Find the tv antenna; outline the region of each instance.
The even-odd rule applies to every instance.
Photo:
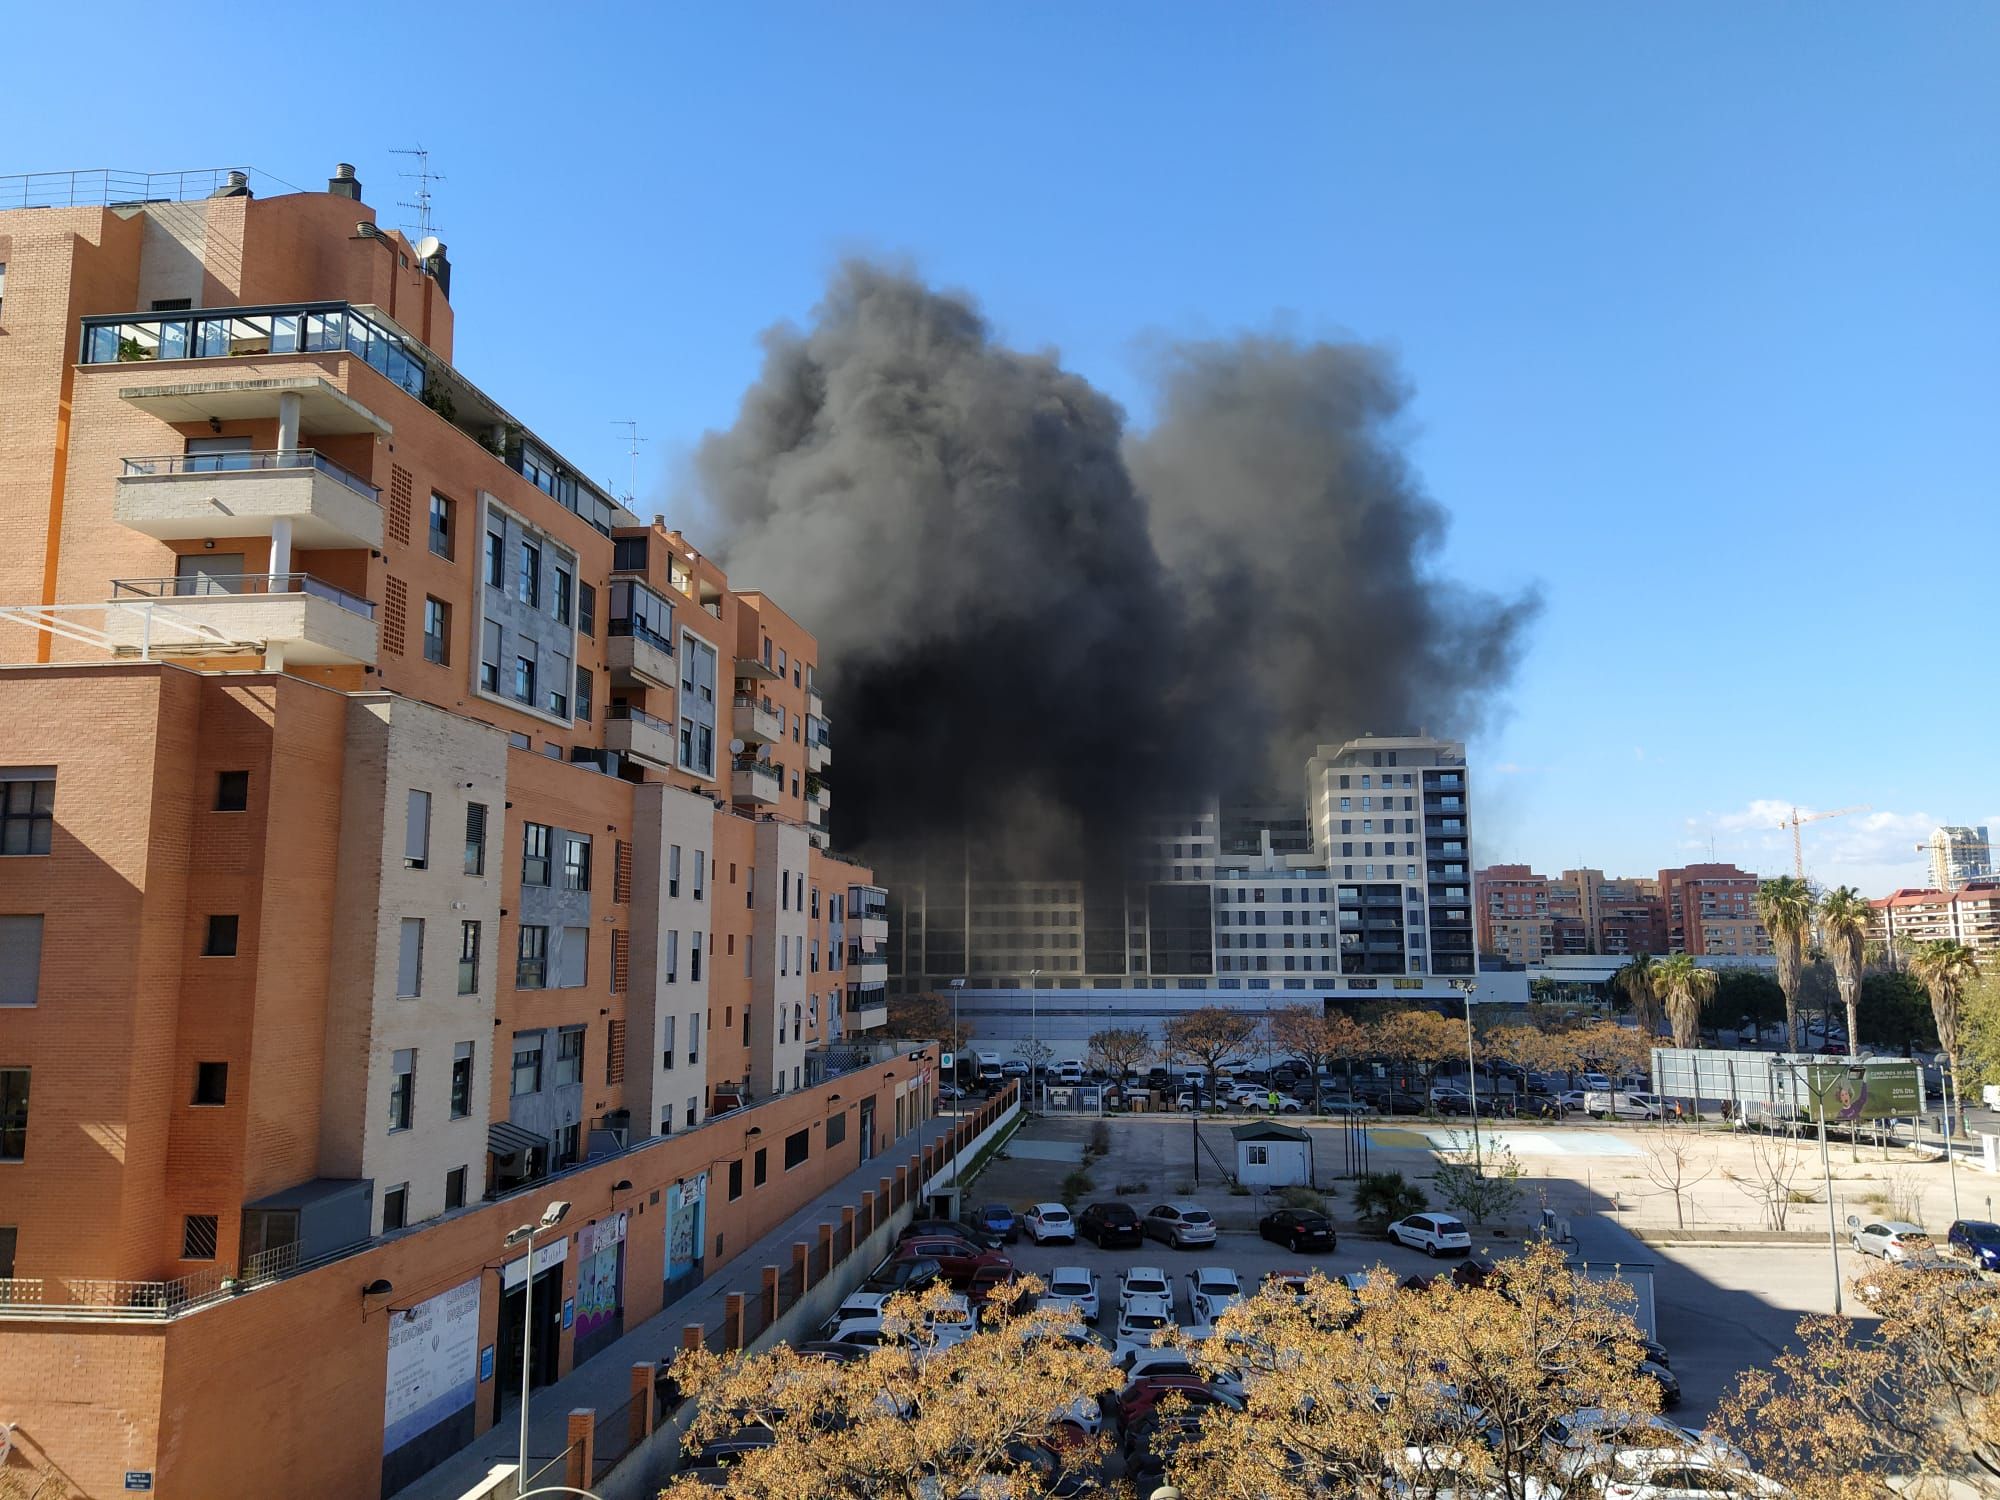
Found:
[[[443,175],[432,172],[429,166],[429,151],[420,144],[410,148],[391,148],[391,153],[415,158],[416,171],[399,173],[400,178],[416,181],[418,185],[412,201],[398,201],[399,207],[411,210],[417,214],[416,228],[424,237],[434,237],[436,226],[433,217],[431,183],[445,181]],[[401,226],[407,230],[413,226],[406,224]]]
[[[632,419],[614,420],[609,424],[626,429],[630,467],[629,481],[625,500],[628,507],[634,504],[636,499],[636,477],[639,445],[649,439],[640,434],[638,422]]]

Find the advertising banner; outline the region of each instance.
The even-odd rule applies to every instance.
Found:
[[[480,1295],[480,1279],[475,1278],[403,1311],[389,1313],[384,1441],[385,1454],[422,1435],[474,1401],[477,1378]]]
[[[1895,1064],[1872,1063],[1861,1068],[1840,1063],[1810,1064],[1805,1069],[1806,1104],[1813,1118],[1836,1124],[1888,1118],[1914,1118],[1923,1112],[1923,1093],[1918,1069],[1915,1063]]]

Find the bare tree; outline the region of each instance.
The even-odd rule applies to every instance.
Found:
[[[1786,1227],[1790,1208],[1798,1200],[1797,1181],[1805,1166],[1805,1157],[1795,1146],[1781,1137],[1752,1132],[1742,1138],[1749,1158],[1747,1170],[1741,1173],[1725,1170],[1723,1175],[1756,1204],[1766,1227],[1774,1231],[1783,1231]]]
[[[1218,1073],[1222,1065],[1241,1052],[1256,1034],[1259,1020],[1252,1014],[1222,1007],[1210,1006],[1190,1011],[1167,1021],[1162,1052],[1168,1059],[1203,1069],[1210,1102],[1216,1098]]]
[[[1718,1165],[1713,1151],[1702,1153],[1699,1132],[1690,1126],[1674,1124],[1647,1133],[1644,1141],[1645,1159],[1641,1167],[1647,1177],[1663,1192],[1672,1194],[1678,1228],[1686,1228],[1684,1198],[1692,1188],[1713,1175]]]
[[[1132,1029],[1108,1029],[1092,1034],[1088,1040],[1088,1058],[1093,1066],[1107,1072],[1112,1082],[1122,1082],[1128,1072],[1135,1070],[1151,1057],[1154,1048],[1145,1032]]]

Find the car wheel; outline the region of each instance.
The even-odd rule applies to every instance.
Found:
[[[1426,1254],[1431,1258],[1437,1258],[1439,1254],[1439,1250],[1435,1243],[1427,1243],[1424,1247]]]
[[[1295,1254],[1299,1253],[1300,1247],[1297,1237],[1294,1236],[1287,1241],[1287,1247],[1289,1251]]]

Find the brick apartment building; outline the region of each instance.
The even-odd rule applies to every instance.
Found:
[[[1731,864],[1707,863],[1659,871],[1658,884],[1665,909],[1666,937],[1670,950],[1713,956],[1768,955],[1772,951],[1770,938],[1757,913],[1755,897],[1760,878]]]
[[[2000,879],[1974,878],[1949,891],[1928,888],[1905,888],[1872,902],[1871,937],[1905,957],[1916,946],[1927,941],[1948,940],[1961,942],[1983,957],[2000,953]]]
[[[1661,871],[1657,878],[1612,878],[1592,868],[1566,870],[1552,879],[1523,864],[1489,866],[1474,875],[1481,951],[1520,964],[1537,964],[1552,955],[1614,955],[1684,951],[1702,955],[1735,956],[1769,953],[1769,941],[1755,915],[1756,876],[1726,865],[1704,865]]]
[[[143,1471],[167,1494],[368,1495],[392,1489],[505,1414],[511,1381],[483,1373],[460,1397],[397,1415],[388,1390],[390,1323],[454,1297],[480,1347],[519,1368],[525,1268],[503,1266],[500,1237],[550,1196],[575,1204],[553,1266],[536,1261],[539,1381],[555,1377],[781,1221],[930,1113],[931,1060],[866,1035],[885,1021],[885,892],[827,845],[829,718],[817,687],[818,651],[779,602],[733,585],[678,531],[638,518],[452,365],[450,264],[442,247],[379,228],[348,168],[319,192],[256,196],[239,174],[128,184],[102,174],[66,179],[59,202],[0,210],[0,1421],[15,1423],[17,1448],[92,1494]],[[48,203],[45,183],[0,182],[0,203]]]

